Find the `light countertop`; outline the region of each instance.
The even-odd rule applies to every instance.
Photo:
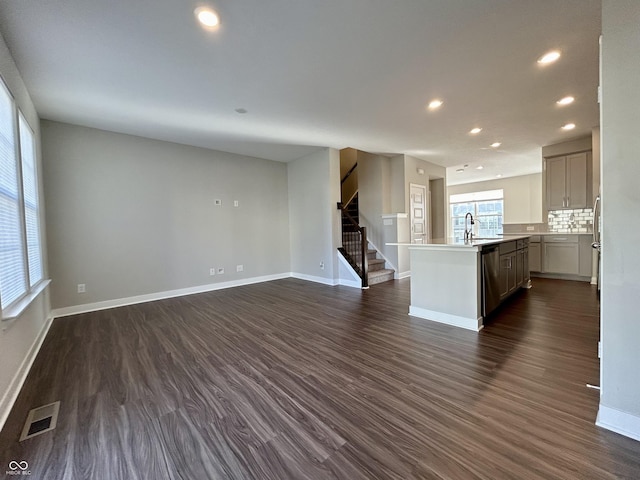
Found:
[[[531,232],[509,233],[504,233],[503,236],[506,237],[519,236],[523,235],[532,236],[537,236],[560,235],[592,235],[593,233],[589,231],[587,232],[551,232],[545,231],[547,232]]]
[[[426,243],[421,244],[403,243],[389,243],[386,245],[405,246],[417,249],[438,249],[443,247],[450,248],[455,248],[476,249],[483,246],[497,244],[510,241],[529,238],[533,235],[530,234],[509,234],[508,236],[491,238],[482,238],[474,239],[471,241],[449,237],[447,238],[433,239]]]

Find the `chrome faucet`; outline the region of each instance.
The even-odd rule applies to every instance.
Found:
[[[473,234],[473,226],[475,222],[474,221],[473,216],[469,211],[465,216],[465,223],[464,240],[467,241],[472,240]],[[470,224],[468,229],[467,227],[467,219],[470,218]]]

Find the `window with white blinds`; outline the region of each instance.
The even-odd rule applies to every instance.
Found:
[[[34,135],[23,116],[19,114],[19,123],[20,145],[25,225],[29,281],[31,287],[43,279],[43,273],[41,257],[38,190]]]
[[[3,311],[26,295],[32,287],[43,279],[43,273],[40,236],[38,190],[34,134],[23,117],[17,111],[13,98],[4,84],[0,79],[0,307]]]

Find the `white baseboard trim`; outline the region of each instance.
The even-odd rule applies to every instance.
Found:
[[[51,312],[54,318],[125,306],[176,297],[207,292],[239,286],[247,285],[288,278],[293,275],[289,272],[286,273],[263,276],[231,281],[185,288],[130,297],[79,305],[55,309]]]
[[[344,286],[361,289],[362,287],[362,282],[360,281],[356,281],[343,279],[339,279],[338,281],[338,285]]]
[[[335,286],[339,284],[336,280],[329,278],[315,276],[294,272],[290,272],[290,276],[294,278],[314,282],[319,283],[331,286]]]
[[[591,279],[590,284],[595,285],[597,285],[597,277],[591,277]]]
[[[401,273],[396,272],[394,275],[394,279],[398,279],[396,280],[407,278],[411,276],[411,271],[407,271],[405,272],[399,272]]]
[[[22,362],[18,370],[12,380],[7,390],[0,401],[0,429],[1,431],[20,392],[29,372],[47,334],[54,318],[53,316],[49,316],[43,325]]]
[[[596,425],[606,429],[633,439],[640,441],[640,417],[600,404],[596,421]]]
[[[437,322],[442,323],[475,331],[480,331],[483,327],[483,321],[482,317],[475,319],[430,310],[418,307],[410,306],[409,309],[409,315]]]

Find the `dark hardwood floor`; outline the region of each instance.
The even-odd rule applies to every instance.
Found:
[[[581,479],[640,478],[640,443],[595,427],[599,392],[586,388],[586,383],[598,384],[598,305],[593,286],[583,283],[534,278],[534,287],[518,295],[479,334],[407,316],[410,280],[383,283],[365,291],[289,279],[80,315],[55,320],[0,437],[0,461],[6,466],[11,461],[28,461],[32,479],[381,479],[437,478],[442,479]],[[57,429],[21,443],[17,441],[29,408],[61,400]]]

